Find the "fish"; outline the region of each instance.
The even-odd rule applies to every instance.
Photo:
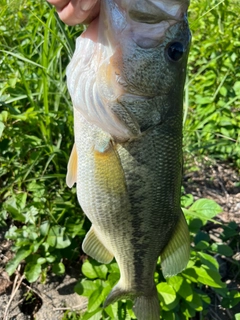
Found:
[[[190,250],[189,230],[180,205],[183,154],[182,147],[183,94],[191,35],[187,19],[188,0],[102,0],[99,15],[77,39],[75,52],[67,68],[67,85],[72,100],[74,116],[74,145],[69,160],[66,179],[67,184],[70,188],[76,183],[78,201],[84,212],[92,224],[82,244],[83,251],[89,256],[101,263],[108,264],[115,258],[120,270],[120,279],[106,299],[103,307],[122,299],[129,299],[133,301],[133,310],[138,320],[156,320],[160,318],[160,305],[154,275],[157,262],[160,256],[162,273],[165,278],[173,276],[184,270],[189,260]]]

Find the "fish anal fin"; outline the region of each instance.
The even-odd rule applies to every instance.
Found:
[[[112,290],[108,296],[104,304],[104,308],[113,303],[119,300],[124,299],[133,300],[134,302],[133,310],[138,320],[159,320],[160,316],[160,304],[158,298],[158,296],[155,285],[149,295],[140,295],[139,292],[132,292],[128,289],[124,288],[124,285],[122,284],[121,279],[118,283]]]
[[[106,299],[103,306],[105,308],[111,304],[112,304],[119,300],[124,299],[132,299],[132,296],[130,292],[129,292],[121,286],[120,281],[114,286],[114,287],[109,294]]]
[[[83,240],[82,248],[85,253],[93,258],[99,262],[105,264],[107,264],[111,262],[113,258],[113,256],[103,244],[97,235],[93,227],[91,227],[91,228],[85,237],[84,242]]]
[[[69,160],[67,168],[66,183],[69,188],[71,188],[77,181],[77,160],[78,160],[77,156],[77,152],[75,143],[74,143]]]
[[[186,266],[189,260],[190,254],[190,243],[189,232],[187,224],[184,216],[182,212],[181,213],[179,220],[173,233],[172,237],[161,255],[161,261],[162,271],[165,278],[173,276],[179,273],[186,268]]]

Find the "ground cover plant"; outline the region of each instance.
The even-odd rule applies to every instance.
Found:
[[[185,89],[185,130],[184,134],[186,150],[190,153],[196,154],[210,155],[216,159],[223,159],[234,162],[239,168],[240,150],[240,138],[239,134],[240,118],[239,112],[240,104],[239,98],[240,92],[240,75],[239,52],[240,48],[239,29],[239,16],[236,11],[237,1],[201,1],[200,5],[198,1],[192,1],[192,6],[190,6],[189,16],[190,24],[193,36],[191,50],[188,67],[189,70]]]
[[[13,257],[4,268],[13,276],[20,263],[24,276],[30,283],[39,279],[44,282],[49,271],[59,275],[64,274],[66,265],[79,259],[81,242],[89,226],[77,202],[75,189],[67,189],[65,182],[66,168],[73,141],[73,124],[71,103],[66,87],[65,70],[74,49],[74,40],[81,31],[81,27],[73,28],[67,27],[57,20],[53,10],[43,1],[16,1],[0,0],[0,97],[0,226],[6,238],[12,242]],[[239,135],[240,117],[240,65],[239,61],[240,39],[240,20],[237,1],[192,1],[189,16],[193,37],[186,88],[184,122],[184,144],[185,166],[191,169],[196,169],[195,159],[206,157],[224,160],[239,170],[240,164],[240,139]],[[204,320],[209,311],[212,293],[219,296],[222,307],[230,309],[240,303],[240,294],[236,289],[230,290],[222,280],[217,257],[221,256],[231,258],[233,271],[239,275],[239,266],[232,257],[237,253],[239,242],[239,229],[236,223],[232,222],[222,227],[222,232],[218,242],[211,239],[205,229],[211,219],[221,212],[221,208],[212,200],[202,199],[195,201],[191,195],[186,195],[183,189],[182,205],[188,221],[192,240],[192,248],[191,259],[186,270],[179,275],[166,280],[162,277],[160,264],[156,271],[156,279],[162,310],[162,319],[192,319],[197,316]],[[101,305],[110,289],[120,276],[115,262],[107,266],[98,264],[92,260],[86,260],[82,266],[82,276],[75,288],[76,292],[89,298],[88,310],[84,315],[68,311],[64,316],[65,319],[134,319],[130,302],[119,302],[102,311]]]

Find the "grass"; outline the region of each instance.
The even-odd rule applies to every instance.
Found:
[[[184,135],[186,151],[196,156],[200,154],[210,156],[216,159],[226,160],[239,167],[240,145],[240,138],[239,134],[240,118],[239,114],[240,102],[239,80],[240,68],[238,61],[238,55],[240,44],[240,37],[239,16],[236,11],[237,5],[237,1],[228,1],[202,1],[200,6],[197,1],[192,1],[189,14],[190,24],[193,35],[191,51],[189,58],[189,68],[188,77],[186,85],[185,114],[185,130]]]

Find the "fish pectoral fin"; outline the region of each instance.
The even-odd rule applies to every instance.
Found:
[[[75,143],[74,143],[69,160],[67,168],[66,183],[69,188],[71,188],[77,181],[77,152]]]
[[[99,190],[104,190],[104,193],[111,194],[112,198],[115,197],[119,199],[121,195],[124,195],[124,198],[127,202],[127,191],[124,171],[115,145],[109,140],[105,139],[103,135],[98,137],[100,139],[96,140],[94,151],[94,164],[95,180],[95,184]]]
[[[113,256],[106,248],[102,243],[96,234],[93,227],[91,227],[91,228],[85,237],[84,242],[83,240],[82,248],[85,253],[93,258],[99,262],[105,264],[107,264],[111,262],[113,258]]]
[[[190,243],[189,232],[187,224],[184,216],[182,212],[181,213],[179,220],[175,229],[172,237],[161,255],[161,261],[162,271],[165,278],[168,277],[173,276],[181,272],[186,266],[189,260],[190,254]]]

